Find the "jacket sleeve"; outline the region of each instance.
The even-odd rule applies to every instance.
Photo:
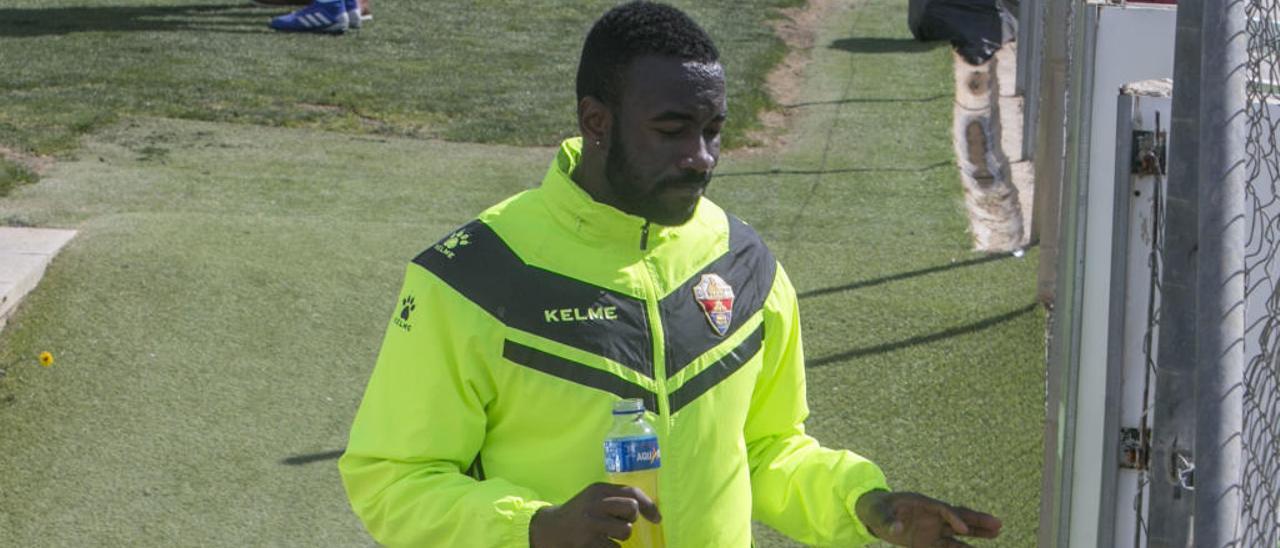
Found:
[[[754,391],[745,429],[753,492],[753,517],[803,543],[820,546],[843,545],[863,545],[876,540],[854,513],[855,503],[861,495],[871,490],[888,488],[882,471],[872,462],[852,452],[821,447],[815,439],[805,434],[803,422],[808,414],[798,305],[794,289],[780,265],[765,305],[765,328],[764,363]]]
[[[546,506],[531,490],[501,479],[478,480],[464,473],[472,467],[483,444],[486,430],[485,407],[495,392],[484,364],[493,346],[488,339],[501,336],[493,320],[423,268],[410,263],[399,299],[350,433],[348,446],[338,465],[352,508],[378,542],[390,546],[435,546],[528,547],[528,524],[538,508]]]

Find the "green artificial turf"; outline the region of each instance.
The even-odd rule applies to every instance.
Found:
[[[78,147],[37,183],[20,186],[0,200],[0,218],[11,224],[77,228],[79,232],[0,336],[0,540],[18,545],[196,546],[223,545],[364,546],[371,543],[346,503],[334,464],[370,369],[406,262],[428,244],[502,197],[537,184],[554,151],[545,148],[456,143],[367,134],[324,121],[290,129],[287,117],[226,117],[209,123],[167,110],[183,101],[173,100],[154,110],[124,108],[85,128]],[[710,196],[759,229],[799,290],[809,374],[810,432],[828,445],[854,449],[881,463],[895,488],[915,490],[995,513],[1005,520],[1005,535],[985,546],[1032,546],[1036,537],[1043,416],[1043,313],[1033,308],[1036,250],[1021,258],[971,254],[949,140],[952,90],[950,56],[945,47],[912,43],[905,31],[905,5],[891,0],[843,3],[823,20],[786,146],[774,151],[726,154]],[[428,58],[388,16],[353,38],[273,36],[281,55],[303,42],[358,47],[384,33],[404,39],[395,56]],[[161,40],[155,44],[115,33],[114,43],[170,72],[194,70],[172,61],[186,32],[167,29],[135,34]],[[570,82],[557,78],[551,91],[538,88],[540,75],[577,54],[545,51],[508,84],[513,95],[547,93],[570,101]],[[388,49],[341,54],[370,61],[371,102],[391,105],[404,88],[382,73]],[[62,128],[58,114],[0,102],[0,118]],[[572,131],[568,111],[524,124],[541,139]],[[113,30],[39,35],[71,42],[106,40]],[[205,36],[248,40],[258,23],[244,22]],[[493,2],[492,29],[504,29],[516,3]],[[476,72],[459,72],[437,87],[479,88]],[[793,545],[761,525],[759,546]],[[494,98],[495,105],[469,107],[479,120],[508,105]],[[314,82],[261,92],[320,93]],[[411,6],[382,0],[377,17]],[[41,350],[55,353],[53,368],[36,365]],[[721,38],[726,55],[746,44]],[[254,101],[252,87],[242,99],[232,111]],[[466,45],[490,41],[474,31]],[[552,9],[532,17],[569,17]],[[179,84],[175,97],[198,96]],[[137,111],[183,118],[138,117]],[[125,102],[144,100],[120,91]]]
[[[992,512],[1005,520],[1003,538],[982,545],[1032,547],[1036,541],[1043,428],[1043,312],[1033,305],[1038,252],[1033,248],[1024,258],[972,254],[950,139],[953,84],[950,53],[944,45],[913,42],[905,26],[905,6],[893,1],[845,3],[823,26],[795,113],[795,127],[788,146],[779,156],[755,157],[723,168],[711,196],[760,229],[797,286],[804,325],[811,411],[808,431],[826,444],[854,449],[881,464],[895,489],[913,490]],[[759,527],[769,546],[793,545]]]
[[[61,0],[13,0],[0,7],[0,75],[0,144],[42,154],[70,152],[81,136],[125,116],[146,115],[291,127],[311,127],[357,133],[442,138],[455,141],[528,145],[553,145],[576,128],[573,81],[582,41],[591,22],[615,2],[600,0],[531,3],[519,0],[377,0],[375,18],[364,29],[339,37],[276,33],[266,26],[268,19],[290,8],[258,6],[247,0],[138,0],[126,3]],[[759,83],[785,50],[766,22],[779,16],[776,8],[797,5],[799,0],[705,0],[676,2],[700,20],[723,47],[730,99],[739,115],[725,129],[728,147],[746,142],[745,131],[758,126],[753,113],[771,104]]]
[[[81,230],[0,337],[0,364],[13,363],[0,386],[0,508],[0,535],[24,545],[272,545],[323,546],[369,543],[348,507],[331,457],[293,466],[285,461],[341,449],[408,259],[446,231],[490,203],[537,182],[548,150],[389,139],[354,138],[333,133],[139,118],[96,133],[78,153],[79,161],[60,164],[47,178],[0,202],[0,217],[19,214],[35,225],[73,226]],[[33,352],[52,351],[57,361],[48,370],[32,365]]]
[[[0,157],[0,198],[6,196],[15,188],[20,185],[32,183],[37,180],[36,174],[25,166],[2,157]]]

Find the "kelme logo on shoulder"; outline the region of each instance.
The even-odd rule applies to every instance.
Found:
[[[450,259],[454,258],[457,248],[463,247],[470,244],[469,238],[470,234],[464,229],[455,232],[434,246],[435,250]]]
[[[712,328],[722,337],[726,334],[731,324],[734,296],[732,287],[716,274],[703,274],[699,282],[693,288],[694,297],[702,308]]]
[[[413,295],[409,295],[404,298],[400,304],[400,309],[397,315],[393,319],[393,323],[407,332],[411,330],[411,325],[409,321],[412,313],[416,308],[415,299]]]

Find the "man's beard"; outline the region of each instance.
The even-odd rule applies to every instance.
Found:
[[[710,173],[687,172],[680,176],[658,181],[647,193],[639,189],[640,178],[625,151],[626,148],[615,126],[611,131],[611,144],[606,158],[605,175],[608,186],[619,202],[618,207],[628,213],[642,217],[654,223],[667,226],[677,226],[688,222],[696,211],[697,199],[688,207],[673,208],[662,202],[658,197],[664,189],[675,186],[701,185],[705,188],[710,179]]]

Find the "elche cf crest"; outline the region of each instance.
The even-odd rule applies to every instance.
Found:
[[[727,333],[732,321],[734,294],[731,286],[716,274],[703,274],[699,282],[693,287],[694,299],[700,304],[712,328],[722,337]]]

